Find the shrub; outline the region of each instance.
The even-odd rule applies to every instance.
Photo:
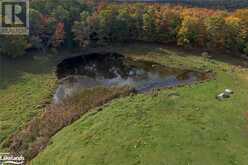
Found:
[[[1,37],[0,35],[0,55],[8,56],[13,58],[21,56],[25,54],[25,50],[28,46],[27,36],[7,36]]]

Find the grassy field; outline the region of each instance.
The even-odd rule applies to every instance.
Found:
[[[112,101],[110,104],[103,106],[103,110],[97,113],[93,112],[89,113],[71,125],[65,128],[55,135],[47,148],[36,157],[30,164],[35,165],[78,165],[82,164],[89,165],[136,165],[140,164],[147,165],[228,165],[247,165],[248,161],[248,124],[245,115],[247,111],[248,103],[248,70],[244,67],[238,65],[248,65],[241,60],[218,54],[214,55],[213,59],[209,59],[199,56],[200,53],[187,53],[154,45],[134,45],[122,48],[112,49],[130,56],[133,58],[150,60],[174,67],[203,70],[213,70],[216,74],[216,78],[208,82],[182,87],[171,89],[166,89],[145,94],[136,95]],[[215,97],[226,88],[230,88],[235,92],[232,97],[223,101],[218,101]]]
[[[53,73],[54,66],[55,62],[55,58],[51,56],[46,56],[35,56],[27,57],[16,60],[2,59],[1,63],[0,84],[0,144],[9,136],[20,128],[28,121],[41,112],[43,106],[51,101],[51,97],[56,83],[56,79]]]

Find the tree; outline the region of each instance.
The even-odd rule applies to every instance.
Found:
[[[72,31],[75,37],[74,38],[75,41],[79,43],[77,44],[81,47],[85,47],[89,45],[90,43],[90,36],[91,30],[90,25],[88,21],[89,17],[90,16],[88,12],[82,12],[80,15],[80,21],[75,21],[73,27],[72,26]]]
[[[83,0],[76,0],[71,1],[65,0],[45,0],[47,1],[41,0],[31,1],[31,8],[36,10],[38,11],[44,16],[55,19],[58,24],[59,22],[64,24],[64,42],[63,46],[67,47],[68,48],[72,48],[74,43],[73,42],[72,27],[74,22],[79,20],[80,18],[80,13],[83,11],[92,12],[94,11],[96,7],[96,3],[95,2],[93,3],[89,1]],[[55,25],[54,27],[54,31],[55,29],[57,25]]]
[[[58,47],[63,43],[65,34],[64,28],[64,24],[63,22],[59,22],[56,26],[55,32],[54,33],[52,37],[52,46],[56,48]]]
[[[177,39],[177,34],[181,24],[180,12],[182,11],[182,8],[176,7],[178,8],[173,8],[165,6],[162,6],[159,12],[159,17],[157,17],[158,21],[155,22],[157,22],[158,30],[157,28],[158,34],[158,41],[165,43],[170,43],[168,42],[176,43]]]
[[[116,21],[114,25],[113,34],[115,34],[113,38],[114,38],[114,40],[121,42],[125,42],[131,39],[129,35],[130,30],[132,29],[131,18],[128,8],[128,6],[126,6],[118,9],[118,15],[116,17]]]
[[[225,48],[232,50],[238,50],[242,49],[242,45],[239,44],[242,42],[239,37],[241,29],[241,19],[238,18],[234,16],[229,16],[225,18],[226,28],[226,39]]]
[[[97,33],[99,36],[100,42],[105,43],[107,43],[112,42],[116,40],[116,36],[118,36],[114,33],[118,32],[118,28],[116,26],[118,11],[116,6],[112,5],[111,5],[104,8],[99,12],[97,16],[98,24],[99,27],[98,28],[99,31]]]
[[[216,14],[212,16],[211,16],[206,19],[205,24],[207,28],[208,40],[208,44],[209,48],[225,49],[226,37],[226,33],[227,35],[226,28],[225,19],[225,15],[221,14]]]
[[[68,10],[65,9],[62,5],[58,5],[53,11],[51,14],[51,16],[52,16],[58,20],[60,22],[68,22],[70,18],[70,14]]]
[[[43,46],[43,42],[41,36],[40,38],[41,33],[43,33],[42,29],[42,25],[41,23],[42,19],[42,15],[39,11],[32,9],[30,9],[30,35],[29,40],[32,45],[32,47],[37,49],[42,50]]]
[[[185,9],[181,14],[181,19],[182,21],[181,26],[178,32],[178,45],[185,46],[191,46],[204,47],[206,42],[206,27],[204,23],[204,16],[207,16],[208,13],[204,11],[200,11],[197,9],[194,10],[190,9]]]
[[[240,29],[238,39],[238,44],[240,51],[246,53],[248,56],[248,9],[240,9],[242,10],[237,10],[234,14],[234,16],[240,19]]]
[[[64,23],[60,20],[55,19],[55,17],[51,16],[44,15],[39,12],[35,10],[31,10],[30,13],[31,17],[30,22],[31,25],[30,30],[30,40],[31,42],[33,47],[39,49],[43,51],[43,53],[46,53],[47,49],[52,46],[55,47],[59,47],[64,40],[65,33],[64,30]]]
[[[129,23],[129,36],[130,40],[142,40],[143,30],[143,16],[145,8],[143,4],[133,4],[135,5],[130,5],[128,6],[128,10],[130,18]]]
[[[143,15],[143,40],[148,41],[154,41],[156,37],[157,34],[155,16],[155,10],[152,6],[148,6],[150,7],[146,8],[145,13]]]

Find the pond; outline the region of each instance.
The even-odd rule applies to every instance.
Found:
[[[131,59],[117,53],[93,53],[84,55],[70,58],[64,60],[59,64],[58,64],[56,73],[60,84],[55,93],[54,98],[54,102],[58,103],[65,98],[71,96],[75,94],[82,89],[87,88],[91,88],[99,86],[109,87],[114,86],[123,86],[127,85],[135,89],[139,93],[147,92],[153,89],[160,88],[166,88],[181,85],[191,84],[196,82],[205,80],[209,78],[209,74],[194,71],[172,68],[167,67],[157,63]]]

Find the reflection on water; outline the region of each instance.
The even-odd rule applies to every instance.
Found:
[[[103,86],[107,87],[116,86],[122,86],[127,85],[136,89],[137,92],[145,92],[155,88],[162,88],[171,87],[179,85],[188,84],[198,81],[206,79],[206,74],[204,74],[197,72],[185,70],[170,68],[155,63],[143,61],[134,61],[118,54],[114,53],[95,53],[91,54],[67,59],[58,65],[57,70],[57,76],[60,82],[59,86],[54,97],[55,104],[66,98],[76,93],[81,89],[86,88],[90,88],[98,86]]]

